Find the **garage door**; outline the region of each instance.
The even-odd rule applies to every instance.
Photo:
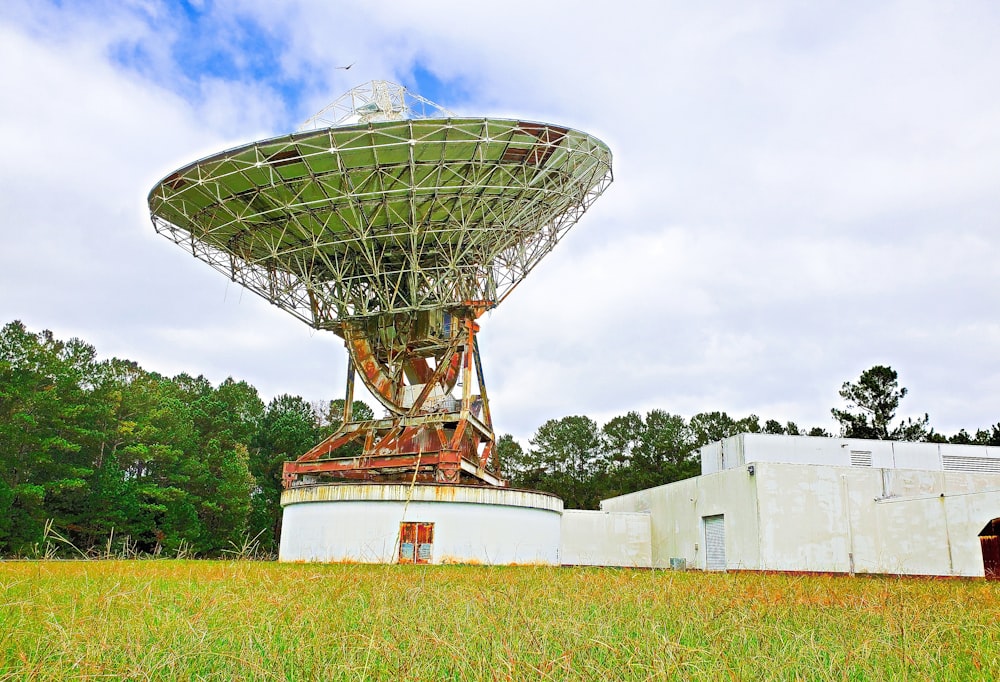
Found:
[[[724,515],[719,515],[704,517],[706,560],[706,570],[722,571],[726,570],[725,535]]]

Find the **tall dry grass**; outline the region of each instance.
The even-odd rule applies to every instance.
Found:
[[[957,680],[1000,679],[1000,583],[983,581],[829,577],[524,567],[297,565],[245,562],[162,561],[0,562],[0,679],[299,679],[508,680],[541,679],[602,680],[684,679]]]

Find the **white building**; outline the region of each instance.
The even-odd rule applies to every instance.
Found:
[[[992,447],[753,434],[742,434],[701,448],[702,476],[602,501],[601,510],[608,512],[644,512],[650,514],[651,562],[654,567],[686,566],[691,568],[969,576],[1000,575],[1000,547],[996,538],[1000,523],[1000,448]]]
[[[404,563],[429,564],[466,563],[494,565],[513,564],[584,565],[642,567],[651,566],[650,514],[642,513],[563,510],[563,501],[551,493],[481,486],[369,483],[361,482],[294,487],[282,493],[283,521],[278,560],[288,562]]]

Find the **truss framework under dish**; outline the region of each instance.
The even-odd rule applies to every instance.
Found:
[[[343,423],[337,431],[295,461],[284,463],[283,483],[286,488],[323,482],[334,479],[505,485],[496,456],[494,434],[476,334],[480,328],[475,320],[482,308],[471,307],[462,315],[441,314],[393,315],[392,326],[384,319],[377,331],[360,325],[342,325],[342,334],[350,356]],[[387,418],[354,422],[351,417],[356,371],[370,392],[387,408]],[[461,387],[460,398],[453,395],[454,388]],[[474,377],[479,393],[473,394]],[[360,449],[348,447],[353,443],[361,444]]]

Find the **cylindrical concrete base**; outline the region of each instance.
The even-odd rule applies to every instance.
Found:
[[[335,562],[394,563],[402,559],[419,563],[532,564],[559,565],[562,500],[548,493],[490,487],[420,484],[341,483],[294,488],[282,493],[283,520],[278,560],[289,562]]]

